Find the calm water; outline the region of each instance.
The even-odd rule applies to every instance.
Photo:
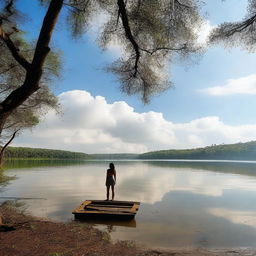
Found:
[[[196,162],[140,161],[116,161],[117,176],[116,195],[116,200],[128,200],[141,201],[142,205],[134,221],[126,223],[96,223],[97,227],[108,230],[114,239],[121,239],[136,240],[141,243],[158,247],[198,246],[203,247],[256,247],[256,163],[218,162]],[[11,169],[5,172],[9,175],[15,175],[17,178],[4,187],[0,187],[0,202],[9,197],[36,198],[43,199],[29,199],[23,200],[26,204],[28,211],[37,216],[51,218],[58,221],[67,221],[73,219],[71,211],[86,199],[105,199],[105,174],[108,163],[103,161],[95,162],[75,163],[55,163],[40,162],[40,167],[38,162],[29,162],[30,167],[19,168],[16,163]]]

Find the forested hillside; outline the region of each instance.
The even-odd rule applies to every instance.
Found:
[[[230,160],[256,160],[256,141],[251,141],[253,142],[219,145],[215,145],[202,148],[191,149],[175,150],[167,150],[155,151],[142,154],[128,154],[124,153],[112,154],[88,154],[77,152],[73,152],[61,150],[45,149],[37,148],[15,147],[11,147],[7,148],[5,155],[6,158],[26,158],[49,159],[96,159],[104,159],[108,160],[123,159],[207,159]]]
[[[202,148],[191,149],[177,150],[164,150],[145,153],[138,156],[139,159],[208,159],[231,160],[256,160],[256,142],[252,140],[252,142],[221,145],[215,145]]]
[[[18,147],[9,147],[6,149],[5,156],[7,158],[30,158],[51,159],[88,159],[90,158],[88,154],[77,152],[73,152],[61,150],[46,149],[38,148]]]
[[[140,155],[138,154],[133,154],[121,153],[118,153],[114,154],[91,154],[89,155],[95,159],[106,159],[110,160],[119,159],[135,159]]]

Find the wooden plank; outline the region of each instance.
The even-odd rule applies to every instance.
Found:
[[[120,208],[132,208],[133,205],[128,205],[130,206],[124,205],[119,205],[115,204],[117,205],[102,204],[94,204],[93,203],[89,204],[90,208],[91,206],[94,207],[102,207],[100,206],[105,207],[113,208],[111,207],[115,208],[117,207]]]
[[[116,208],[100,207],[94,207],[88,206],[84,209],[86,210],[87,209],[91,209],[101,211],[106,211],[121,212],[131,212],[131,209]]]
[[[97,215],[105,214],[118,215],[116,216],[121,215],[130,215],[132,216],[136,214],[129,212],[118,212],[118,213],[111,211],[83,211],[85,212],[80,212],[78,213],[91,214],[99,214]]]
[[[140,202],[123,201],[113,201],[93,200],[86,200],[78,207],[71,213],[76,214],[82,215],[85,214],[91,214],[104,215],[104,214],[109,215],[113,215],[119,216],[117,215],[133,216],[136,214],[139,208],[140,204]]]
[[[139,204],[140,204],[140,202],[128,201],[122,201],[112,200],[114,201],[108,200],[110,201],[102,200],[91,200],[93,204],[94,203],[99,203],[114,204],[126,204],[130,205],[131,204],[133,205],[134,203]]]
[[[134,204],[131,210],[131,212],[135,212],[136,213],[138,211],[139,207],[139,205],[135,204]]]
[[[88,200],[86,201],[85,201],[79,206],[75,209],[74,209],[72,213],[75,213],[80,211],[85,209],[83,208],[87,207],[85,206],[91,203],[92,202]]]

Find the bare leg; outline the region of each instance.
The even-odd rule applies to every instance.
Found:
[[[114,185],[111,185],[112,195],[112,200],[114,200],[115,193],[114,190]]]
[[[107,200],[109,200],[109,194],[110,186],[107,186]]]

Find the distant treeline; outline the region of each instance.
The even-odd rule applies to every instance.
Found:
[[[8,147],[5,154],[5,158],[24,158],[47,159],[76,159],[80,160],[101,159],[109,160],[122,159],[195,159],[202,160],[206,159],[211,160],[211,159],[218,160],[256,160],[256,141],[251,141],[253,142],[221,145],[214,145],[202,148],[191,149],[177,150],[165,150],[150,152],[142,154],[129,154],[125,153],[111,154],[88,154],[77,152],[73,152],[61,150],[44,149],[38,148],[16,147]]]
[[[202,148],[191,149],[177,150],[164,150],[145,153],[138,156],[139,159],[207,159],[212,160],[210,159],[223,160],[256,160],[256,142],[252,140],[252,142],[232,144],[220,145],[214,145]]]
[[[80,159],[78,160],[86,159],[90,159],[89,155],[84,153],[77,152],[73,152],[61,150],[46,149],[38,148],[18,147],[9,147],[6,149],[5,156],[7,158],[26,158],[55,159]]]
[[[135,154],[121,153],[117,153],[113,154],[90,154],[91,157],[95,159],[105,159],[109,160],[120,159],[135,159],[137,158],[139,154]]]

